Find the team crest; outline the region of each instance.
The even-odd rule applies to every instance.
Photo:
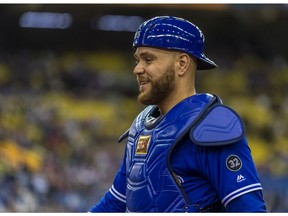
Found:
[[[148,148],[150,141],[151,136],[140,136],[138,140],[137,146],[136,149],[136,154],[147,154]]]

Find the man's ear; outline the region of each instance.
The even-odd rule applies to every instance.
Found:
[[[179,56],[179,67],[178,74],[181,76],[183,76],[186,71],[187,71],[190,66],[191,62],[192,64],[190,56],[188,54],[184,53],[180,53]]]

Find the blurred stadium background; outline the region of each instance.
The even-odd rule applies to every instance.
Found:
[[[103,194],[110,186],[121,161],[125,143],[118,144],[117,139],[129,126],[132,120],[143,107],[136,100],[138,90],[132,71],[134,64],[132,41],[135,30],[142,21],[158,15],[171,15],[184,17],[198,25],[206,35],[206,54],[220,66],[216,70],[199,72],[197,86],[198,92],[208,92],[219,94],[225,103],[231,106],[240,113],[246,123],[248,138],[264,189],[264,195],[270,212],[284,212],[288,210],[288,87],[288,30],[287,26],[288,12],[288,5],[238,4],[221,4],[217,5],[201,4],[38,4],[0,4],[0,189],[0,212],[86,212]]]

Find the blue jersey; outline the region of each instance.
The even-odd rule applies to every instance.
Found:
[[[245,136],[240,136],[230,142],[209,145],[209,140],[201,140],[201,133],[205,138],[207,130],[217,141],[217,136],[212,134],[216,131],[210,129],[212,124],[208,121],[200,130],[194,129],[199,135],[194,136],[192,132],[188,133],[182,129],[187,122],[199,120],[203,110],[210,105],[213,96],[205,94],[199,94],[185,100],[175,107],[164,117],[150,120],[157,126],[150,128],[144,125],[143,116],[147,116],[151,109],[147,109],[138,116],[131,127],[123,162],[110,189],[101,200],[89,211],[94,212],[124,212],[128,211],[139,212],[174,212],[183,211],[192,212],[215,211],[240,212],[265,212],[266,208],[262,193],[262,187],[259,181],[254,163]],[[172,150],[175,140],[178,140],[177,145]],[[188,104],[192,108],[184,111]],[[217,115],[205,119],[217,118]],[[217,130],[223,130],[221,125]],[[160,139],[163,134],[166,139]]]

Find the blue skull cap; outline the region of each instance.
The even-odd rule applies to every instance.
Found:
[[[160,48],[176,50],[182,51],[187,53],[197,58],[197,69],[200,70],[212,69],[218,67],[215,63],[204,55],[204,43],[205,39],[203,33],[197,26],[190,22],[182,18],[170,16],[158,16],[146,21],[140,25],[135,34],[133,43],[133,47],[136,48],[140,46],[144,46]]]

